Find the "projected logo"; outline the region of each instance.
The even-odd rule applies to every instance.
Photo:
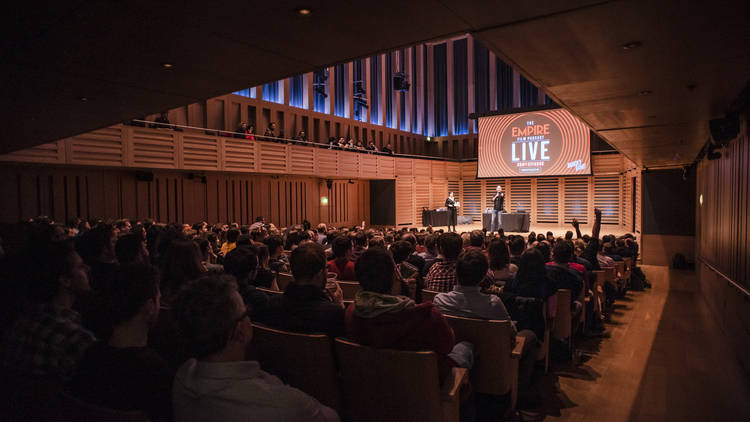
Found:
[[[542,111],[493,117],[480,119],[479,134],[486,142],[480,142],[480,154],[479,177],[487,177],[528,176],[570,174],[589,174],[589,156],[588,129],[565,110],[546,110]]]

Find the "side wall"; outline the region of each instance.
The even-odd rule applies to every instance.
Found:
[[[736,350],[738,357],[746,370],[750,373],[750,298],[750,204],[750,144],[748,122],[750,113],[746,110],[740,117],[740,135],[722,150],[722,158],[715,160],[704,160],[699,164],[697,176],[696,227],[696,254],[700,288],[719,324]]]
[[[252,223],[259,215],[282,226],[297,224],[305,219],[315,224],[322,222],[339,225],[359,224],[362,220],[369,221],[369,182],[360,180],[336,180],[329,191],[323,178],[206,172],[200,174],[166,170],[142,171],[122,169],[101,169],[72,166],[55,166],[4,164],[0,169],[0,197],[4,198],[1,213],[3,223],[14,223],[36,215],[47,215],[57,221],[63,222],[73,217],[93,218],[97,217],[142,219],[151,218],[164,222],[174,221],[192,223],[198,221]],[[327,205],[321,205],[320,196],[326,196],[329,200]],[[153,177],[151,181],[142,180],[144,174]]]

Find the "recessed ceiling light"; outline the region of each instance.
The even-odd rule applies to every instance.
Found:
[[[165,69],[171,69],[175,66],[171,63],[165,62],[166,63],[162,63],[162,67]]]
[[[306,8],[301,8],[297,10],[298,15],[307,16],[311,14],[311,10]]]
[[[643,90],[639,92],[639,95],[642,96],[649,95],[653,93],[651,90]]]
[[[639,47],[643,44],[639,41],[632,41],[622,45],[622,48],[625,50],[631,50]]]
[[[82,97],[84,96],[80,97],[79,98],[80,101],[86,103],[84,102],[88,102],[88,98],[86,97]]]

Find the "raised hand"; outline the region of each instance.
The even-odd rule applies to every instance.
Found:
[[[573,218],[571,223],[573,227],[578,227],[579,225],[579,223],[576,218]]]
[[[596,217],[597,218],[601,218],[602,213],[600,209],[596,208],[594,209],[594,213]]]

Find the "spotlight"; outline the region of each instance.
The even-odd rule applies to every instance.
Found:
[[[717,151],[721,148],[720,147],[719,145],[712,142],[711,142],[708,147],[706,157],[710,160],[714,160],[718,159],[722,157],[721,151]]]
[[[632,41],[622,45],[622,48],[625,50],[630,50],[635,49],[641,46],[643,44],[639,41]]]
[[[171,63],[165,62],[166,63],[162,63],[162,67],[167,70],[169,70],[173,68],[175,66]]]
[[[80,97],[79,96],[79,101],[80,101],[84,103],[88,102],[88,98],[84,96]]]
[[[311,10],[306,8],[301,8],[297,10],[297,13],[302,16],[308,16],[311,14]]]

